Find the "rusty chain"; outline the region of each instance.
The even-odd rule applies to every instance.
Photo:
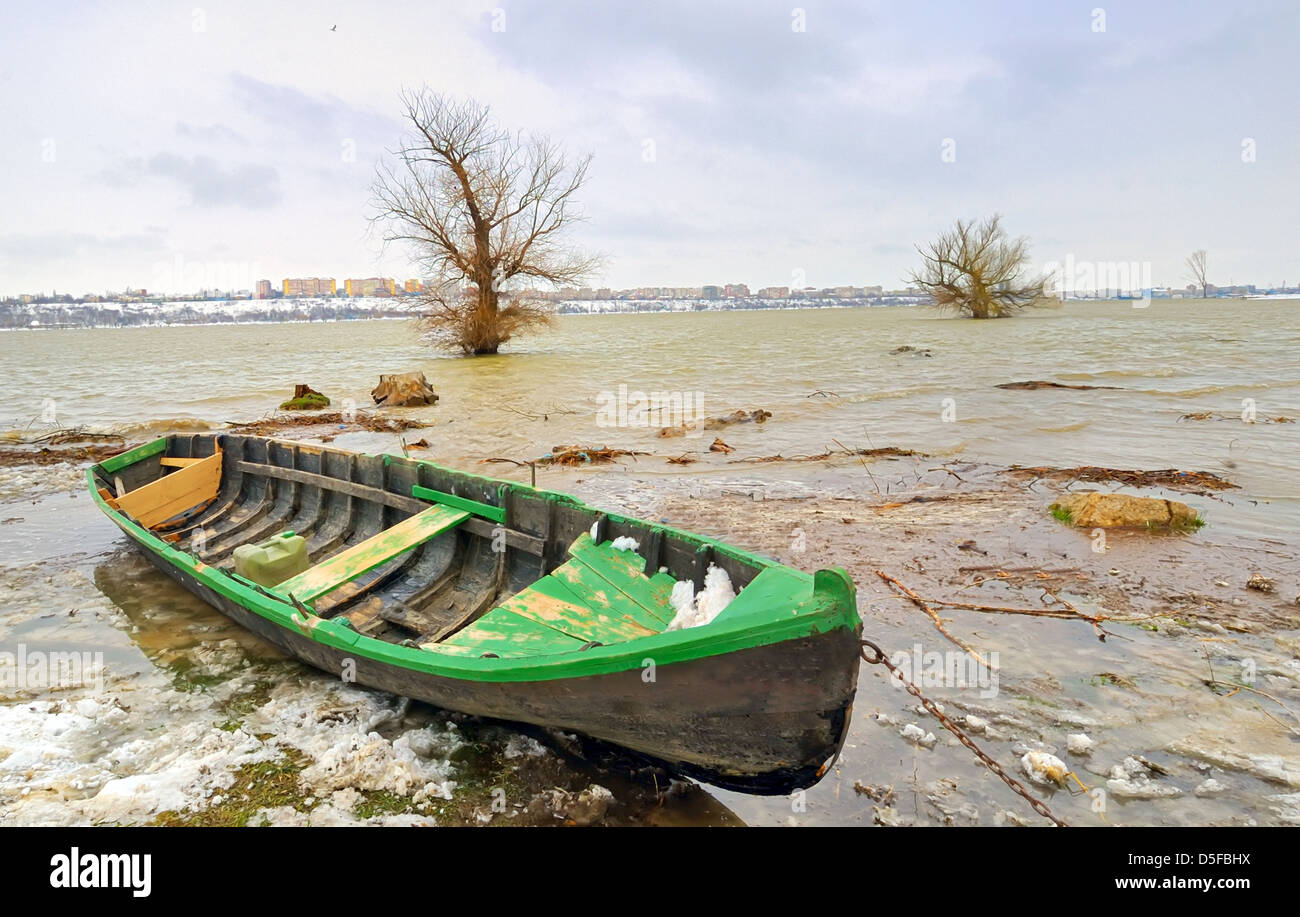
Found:
[[[1000,764],[981,749],[949,718],[941,711],[935,703],[923,695],[919,688],[892,663],[878,646],[870,641],[863,639],[860,643],[860,653],[863,660],[869,664],[883,665],[898,679],[909,693],[918,699],[928,712],[932,715],[966,747],[979,758],[982,763],[1005,783],[1012,790],[1027,801],[1034,811],[1060,827],[1069,827],[1067,822],[1053,814],[1045,803],[1030,793],[1018,780],[1007,774]],[[868,655],[869,649],[874,656]]]

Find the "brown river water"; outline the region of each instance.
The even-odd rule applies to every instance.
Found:
[[[1211,471],[1241,487],[1220,499],[1175,495],[1201,510],[1210,525],[1168,548],[1170,572],[1195,564],[1184,548],[1203,538],[1291,563],[1300,539],[1300,425],[1279,421],[1300,416],[1300,301],[1153,301],[1143,309],[1127,302],[1071,303],[1008,321],[969,322],[919,308],[574,316],[492,358],[441,358],[403,321],[12,332],[0,335],[0,428],[32,434],[58,425],[116,432],[138,442],[172,429],[205,429],[264,416],[305,381],[342,407],[366,408],[379,373],[422,370],[442,398],[438,406],[389,411],[431,425],[404,435],[431,443],[420,455],[447,465],[526,481],[529,471],[483,458],[536,459],[560,445],[605,446],[648,452],[601,468],[538,471],[538,485],[576,493],[590,502],[716,534],[811,569],[820,561],[782,555],[785,522],[844,497],[863,502],[926,484],[926,469],[1040,465]],[[141,560],[80,492],[81,472],[62,465],[0,469],[0,652],[99,652],[93,683],[57,689],[0,683],[0,823],[148,823],[164,812],[197,813],[245,793],[237,774],[273,767],[288,747],[306,764],[298,776],[308,800],[267,799],[253,823],[388,821],[488,822],[516,818],[543,789],[614,793],[608,818],[634,822],[732,824],[1011,823],[1036,817],[900,692],[864,669],[853,730],[838,768],[800,798],[760,798],[686,786],[649,806],[621,764],[572,758],[532,737],[346,686],[296,665],[189,596]],[[1256,695],[1246,714],[1195,688],[1206,666],[1258,658],[1272,698],[1300,712],[1300,639],[1293,623],[1247,633],[1129,627],[1100,647],[1089,630],[1060,622],[983,618],[969,623],[980,640],[1003,653],[1003,691],[958,709],[990,721],[989,749],[1009,767],[1025,750],[1052,749],[1065,758],[1066,732],[1103,736],[1099,753],[1073,768],[1088,786],[1109,784],[1120,802],[1098,818],[1091,796],[1059,790],[1052,804],[1078,823],[1277,823],[1300,819],[1298,721]],[[888,647],[943,649],[923,615],[875,606],[851,551],[861,549],[879,562],[953,523],[930,516],[899,530],[874,554],[869,527],[826,554],[858,575],[869,631]],[[620,391],[665,393],[712,416],[763,408],[772,419],[668,440],[613,410]],[[1021,536],[1046,564],[1053,522],[1026,502],[962,521],[982,539],[1022,512]],[[748,464],[740,460],[892,445],[929,456],[870,467],[854,459]],[[1117,778],[1109,772],[1131,755],[1165,753],[1172,776]],[[341,433],[334,445],[371,452],[400,450],[397,435]],[[908,744],[898,731],[911,722],[941,735],[936,746]],[[995,386],[1028,379],[1100,388],[1022,391]],[[1206,727],[1190,739],[1184,724],[1158,720],[1171,704]],[[1117,696],[1109,673],[1160,673]],[[487,807],[498,783],[509,801],[504,817]],[[756,491],[773,501],[763,514],[752,509]],[[708,452],[716,435],[736,451]],[[670,466],[664,457],[686,454],[696,462]]]

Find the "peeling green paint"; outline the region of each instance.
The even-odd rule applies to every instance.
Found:
[[[648,657],[663,666],[769,645],[841,629],[855,630],[859,625],[852,582],[843,571],[822,571],[816,578],[712,539],[666,527],[658,527],[698,546],[711,545],[717,553],[760,567],[760,578],[777,569],[786,589],[799,584],[807,588],[806,601],[791,602],[788,592],[782,601],[775,583],[748,598],[749,587],[716,620],[707,626],[651,635],[574,652],[547,655],[488,658],[467,654],[467,647],[441,644],[434,650],[403,646],[359,634],[342,621],[318,620],[304,635],[323,645],[365,657],[377,663],[435,676],[481,682],[523,682],[573,678],[637,670]],[[294,606],[172,547],[119,511],[112,509],[97,491],[93,466],[86,474],[93,501],[124,533],[186,576],[279,627],[301,634]],[[99,464],[99,471],[114,471],[166,449],[165,438]],[[503,485],[596,513],[573,496],[472,475],[463,476],[494,485]],[[643,607],[662,605],[665,585],[671,591],[671,577],[656,576],[628,582],[648,582],[651,593],[645,596],[624,592]],[[640,521],[607,514],[614,521]],[[769,602],[756,601],[765,594]]]

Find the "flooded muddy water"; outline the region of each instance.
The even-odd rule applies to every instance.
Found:
[[[998,665],[991,683],[921,685],[991,755],[1072,824],[1280,824],[1300,822],[1300,511],[1296,345],[1295,303],[1241,303],[1235,331],[1226,331],[1220,303],[1155,303],[1140,311],[1127,304],[1079,304],[1010,322],[950,322],[913,309],[570,318],[505,355],[479,360],[433,359],[402,322],[14,333],[0,336],[0,417],[18,439],[37,428],[49,397],[59,424],[117,431],[136,442],[177,426],[200,430],[266,415],[300,381],[363,408],[378,373],[422,369],[443,398],[437,406],[392,412],[424,421],[429,460],[522,481],[529,469],[482,458],[536,459],[561,444],[606,445],[648,453],[598,467],[538,470],[538,483],[606,508],[721,537],[804,569],[843,565],[856,579],[866,635],[925,679],[926,660],[963,656],[924,613],[875,574],[880,569],[931,601],[1078,611],[1106,618],[1104,642],[1089,622],[941,607],[947,629]],[[639,762],[346,685],[288,659],[158,574],[93,507],[76,466],[0,466],[0,664],[0,783],[0,816],[6,824],[251,823],[1019,824],[1040,819],[877,667],[863,667],[850,735],[836,767],[816,786],[792,797],[754,797],[670,780]],[[1009,464],[1210,470],[1240,486],[1211,496],[1151,491],[1193,504],[1210,524],[1190,535],[1112,534],[1104,551],[1045,512],[1066,485],[998,475]],[[763,408],[773,417],[697,437],[661,439],[651,427],[603,422],[600,401],[620,388],[701,393],[706,416]],[[1019,763],[1028,752],[1054,753],[1074,774],[1063,786],[1032,784]],[[747,460],[889,445],[925,455],[760,463]],[[336,447],[399,452],[395,434],[331,432]],[[1034,379],[1117,388],[1016,391],[996,385]],[[76,664],[76,684],[49,686],[31,673]],[[163,352],[191,354],[182,376],[155,357]],[[108,365],[92,355],[108,340],[120,358]],[[934,356],[889,352],[905,343],[929,348]],[[1246,585],[1256,573],[1274,585],[1269,593]],[[715,434],[736,451],[709,452]]]

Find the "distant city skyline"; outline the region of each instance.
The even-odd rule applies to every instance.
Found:
[[[394,277],[348,278],[341,285],[332,277],[304,278],[283,278],[278,285],[269,279],[259,279],[252,288],[205,289],[190,293],[139,288],[83,294],[44,292],[0,295],[0,303],[102,302],[107,303],[195,301],[354,298],[405,298],[423,293],[423,281],[412,277],[401,281]],[[590,301],[719,300],[742,299],[765,300],[797,299],[854,300],[924,296],[915,286],[892,288],[879,284],[839,285],[832,287],[804,287],[772,286],[752,288],[746,283],[732,283],[681,287],[667,286],[644,286],[629,288],[595,287],[588,286],[521,290],[516,292],[556,303]],[[1243,295],[1300,293],[1300,284],[1205,284],[1205,288],[1190,282],[1180,287],[1160,284],[1045,288],[1046,293],[1068,299],[1089,299],[1113,295],[1146,294],[1161,297]]]
[[[1230,6],[1168,0],[1124,6],[941,3],[909,6],[809,2],[790,9],[735,2],[602,6],[560,0],[450,4],[266,4],[237,0],[217,6],[116,7],[36,5],[9,10],[4,75],[8,133],[0,175],[6,218],[0,230],[0,295],[64,288],[76,294],[130,286],[195,292],[224,270],[248,276],[243,289],[270,275],[311,277],[325,264],[348,264],[356,277],[409,277],[409,252],[383,246],[368,232],[367,203],[375,165],[399,139],[398,92],[423,85],[487,102],[504,127],[547,133],[575,154],[595,153],[575,242],[608,258],[595,287],[690,286],[728,277],[763,286],[832,287],[870,281],[897,289],[918,260],[914,248],[962,218],[1002,213],[1010,233],[1029,236],[1034,262],[1149,263],[1158,284],[1182,287],[1186,255],[1206,248],[1214,281],[1275,284],[1300,277],[1292,223],[1300,201],[1300,128],[1292,44],[1300,29],[1300,6],[1279,0],[1247,0]]]

